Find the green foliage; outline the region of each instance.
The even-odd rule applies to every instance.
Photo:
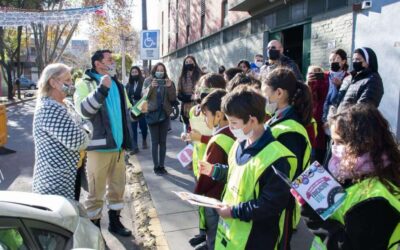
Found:
[[[120,72],[122,71],[122,58],[121,54],[113,54],[113,58],[116,63],[117,71]],[[132,64],[132,60],[130,56],[128,55],[126,55],[125,58],[125,67],[127,70],[127,72],[130,68]]]

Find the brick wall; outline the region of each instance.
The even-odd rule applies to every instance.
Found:
[[[353,42],[353,13],[346,9],[340,9],[342,10],[333,11],[323,15],[317,16],[312,19],[311,38],[311,65],[319,65],[327,69],[329,68],[329,56],[331,51],[337,48],[342,48],[348,53],[348,62],[351,61]]]

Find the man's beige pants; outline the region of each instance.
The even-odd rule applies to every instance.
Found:
[[[105,152],[87,151],[87,165],[86,167],[89,193],[84,203],[87,212],[90,219],[100,219],[104,201],[104,195],[106,197],[108,208],[114,210],[121,210],[123,207],[123,197],[125,186],[125,168],[124,151],[118,152]]]

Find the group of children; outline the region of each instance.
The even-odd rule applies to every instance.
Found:
[[[200,234],[188,241],[196,249],[290,249],[291,237],[300,220],[300,207],[290,192],[290,188],[275,172],[273,167],[292,180],[298,176],[310,165],[312,148],[309,135],[315,121],[312,117],[312,99],[310,89],[306,84],[298,80],[289,68],[277,68],[262,79],[262,85],[246,80],[246,76],[237,76],[238,84],[229,83],[227,87],[223,78],[217,74],[207,74],[202,76],[198,84],[197,94],[199,98],[199,105],[192,108],[189,121],[193,124],[191,132],[182,135],[182,139],[193,142],[194,148],[193,167],[196,179],[195,193],[220,200],[224,205],[217,208],[199,208]],[[322,221],[309,205],[301,207],[301,213],[311,231],[316,235],[311,249],[359,249],[395,249],[400,241],[400,189],[399,150],[385,120],[376,108],[360,104],[332,117],[332,158],[326,168],[343,186],[348,194],[343,206],[332,215],[332,220]],[[386,213],[376,215],[374,205]],[[375,138],[376,130],[383,135]],[[374,142],[381,145],[379,149],[374,146]],[[373,229],[374,224],[379,227],[378,231]],[[195,130],[202,127],[202,133]],[[318,232],[321,228],[326,234]],[[370,114],[375,114],[372,120]]]
[[[229,93],[225,90],[225,80],[218,74],[207,74],[201,77],[198,83],[197,93],[200,104],[192,108],[189,120],[193,124],[191,132],[181,136],[183,140],[192,141],[194,145],[194,155],[192,164],[196,180],[195,193],[222,200],[226,206],[217,209],[211,208],[199,208],[201,233],[189,242],[197,249],[273,249],[279,246],[287,247],[290,241],[291,233],[298,223],[300,216],[288,187],[272,170],[271,165],[292,179],[309,164],[311,148],[307,133],[304,127],[311,122],[311,112],[307,112],[311,105],[311,96],[308,88],[304,83],[297,81],[293,73],[288,69],[282,68],[275,71],[263,80],[262,87],[239,74],[235,77],[237,83],[228,85]],[[205,127],[209,129],[210,135],[204,129],[201,135],[194,127]]]

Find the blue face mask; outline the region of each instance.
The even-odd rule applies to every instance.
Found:
[[[164,72],[160,72],[158,71],[156,72],[155,73],[155,78],[160,79],[164,78]]]

